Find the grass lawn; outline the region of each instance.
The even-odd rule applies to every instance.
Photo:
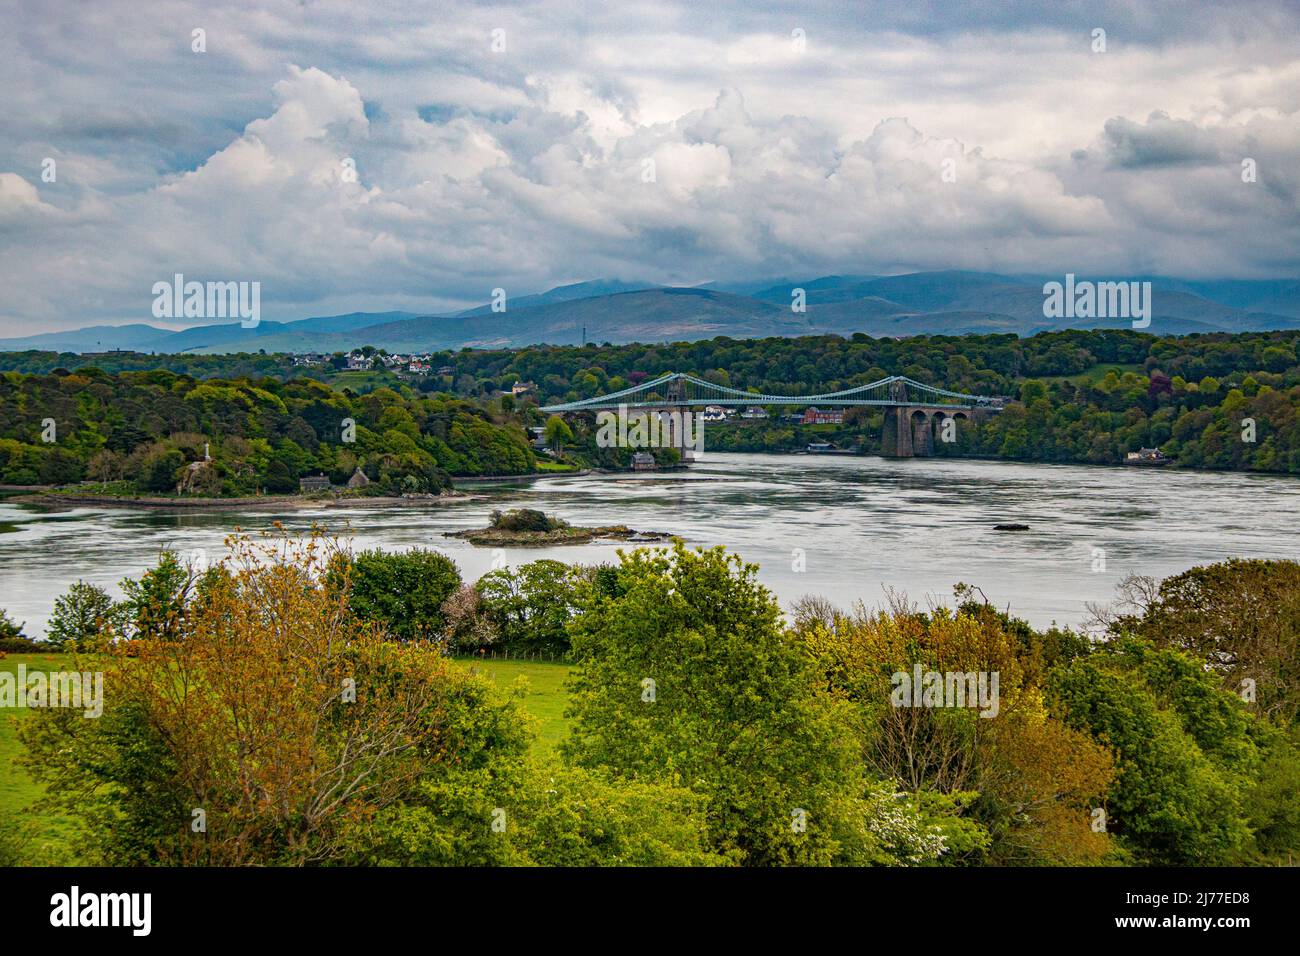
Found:
[[[75,833],[72,822],[65,817],[28,812],[31,804],[43,795],[43,790],[17,762],[23,748],[17,738],[17,724],[31,713],[25,709],[0,709],[0,816],[17,825],[31,837],[23,855],[29,863],[60,865],[76,864]],[[0,661],[0,671],[16,673],[19,663],[26,663],[28,671],[51,671],[63,669],[63,655],[37,654],[10,654]]]
[[[507,689],[521,676],[528,680],[528,693],[523,699],[523,706],[527,713],[539,721],[539,736],[534,743],[534,751],[541,756],[550,756],[567,734],[568,723],[563,715],[569,697],[563,683],[569,672],[569,664],[558,662],[459,658],[458,663],[475,669]]]

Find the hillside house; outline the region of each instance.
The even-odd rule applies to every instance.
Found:
[[[300,478],[300,493],[307,494],[331,490],[332,486],[328,476],[321,474]]]
[[[844,419],[844,409],[835,409],[821,410],[815,407],[806,409],[801,422],[806,425],[831,424],[842,424]]]

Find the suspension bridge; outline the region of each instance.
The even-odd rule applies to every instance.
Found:
[[[885,409],[881,453],[896,457],[931,456],[936,438],[956,428],[959,421],[978,422],[1001,410],[1003,399],[955,392],[896,375],[844,390],[806,395],[782,395],[750,392],[710,382],[687,373],[666,373],[656,378],[604,395],[541,407],[541,412],[568,413],[609,410],[670,413],[716,406],[880,407]]]

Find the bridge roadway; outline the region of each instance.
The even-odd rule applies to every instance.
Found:
[[[1002,410],[1003,399],[957,393],[921,383],[899,375],[837,392],[798,396],[751,393],[714,383],[683,373],[667,373],[655,379],[602,396],[541,407],[541,411],[554,413],[621,410],[665,414],[709,406],[870,406],[886,408],[881,438],[881,454],[893,457],[929,456],[934,454],[935,442],[957,435],[962,422],[975,424]]]

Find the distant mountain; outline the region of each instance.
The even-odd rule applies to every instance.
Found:
[[[419,317],[371,326],[357,332],[316,337],[316,350],[333,350],[351,342],[369,344],[395,352],[464,347],[514,347],[535,344],[580,344],[585,326],[587,340],[617,342],[690,340],[725,335],[736,337],[807,334],[812,331],[806,319],[771,304],[729,294],[690,288],[664,288],[597,296],[528,307],[508,306],[506,312]]]
[[[96,326],[61,332],[53,332],[0,340],[0,349],[15,351],[34,349],[64,352],[85,352],[118,349],[148,351],[152,350],[151,343],[165,338],[173,333],[169,330],[141,324],[118,326]]]
[[[507,309],[513,311],[526,308],[626,292],[639,291],[663,287],[653,283],[635,282],[626,282],[618,280],[595,280],[552,288],[546,292],[507,300]],[[491,303],[457,313],[461,316],[492,314]]]
[[[1071,327],[1131,328],[1131,319],[1052,319],[1043,315],[1043,283],[1064,278],[944,270],[891,276],[835,275],[796,280],[759,278],[742,283],[713,283],[687,288],[611,279],[571,284],[507,300],[505,313],[492,312],[490,303],[453,314],[434,315],[406,312],[351,313],[285,322],[264,321],[250,330],[233,321],[174,332],[145,325],[98,327],[0,341],[0,350],[40,349],[79,352],[119,348],[143,351],[215,353],[264,350],[268,352],[342,351],[367,344],[400,352],[469,347],[519,347],[537,344],[575,344],[586,341],[610,342],[695,340],[724,335],[736,338],[862,332],[876,337],[933,334],[1011,333],[1021,335]],[[1219,281],[1150,277],[1153,294],[1151,332],[1160,334],[1300,328],[1300,280]],[[791,292],[802,287],[807,310],[794,313]],[[1080,276],[1097,282],[1109,277]]]
[[[317,331],[321,332],[348,331],[359,329],[379,324],[413,318],[423,314],[416,312],[391,311],[376,313],[357,312],[325,317],[311,318],[285,323],[286,329],[295,332]]]

